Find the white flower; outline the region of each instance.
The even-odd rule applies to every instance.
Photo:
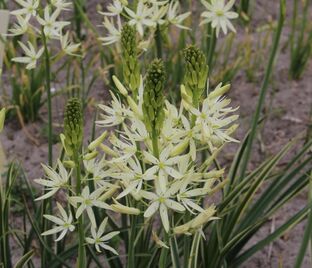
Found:
[[[55,194],[58,190],[64,187],[66,187],[69,179],[70,175],[65,168],[60,160],[58,160],[58,172],[57,172],[50,167],[47,166],[42,164],[43,169],[44,169],[47,179],[35,179],[34,181],[39,184],[44,186],[47,187],[46,189],[48,192],[42,196],[36,199],[36,200],[40,200],[48,198]]]
[[[185,26],[181,24],[189,15],[190,17],[191,12],[187,12],[180,15],[177,15],[179,8],[180,8],[179,1],[171,1],[169,7],[167,15],[167,18],[168,22],[174,25],[179,28],[184,29],[191,29]]]
[[[109,205],[99,200],[98,199],[105,189],[106,188],[102,187],[96,190],[90,194],[90,191],[88,186],[86,186],[82,191],[81,195],[79,196],[73,196],[69,197],[70,202],[71,202],[74,207],[77,207],[77,203],[81,203],[76,212],[76,213],[75,217],[78,219],[85,209],[87,213],[92,225],[96,227],[96,223],[94,214],[92,208],[94,206],[102,208],[109,210],[111,209]]]
[[[113,178],[120,179],[125,186],[125,189],[117,196],[117,200],[127,195],[132,192],[138,193],[142,188],[143,182],[146,181],[153,180],[154,178],[153,171],[150,169],[148,170],[144,173],[141,165],[139,160],[135,157],[134,157],[127,160],[127,165],[128,163],[129,167],[125,167],[121,172],[113,173],[109,174]]]
[[[119,152],[120,157],[114,158],[109,162],[113,163],[122,162],[126,160],[135,155],[137,151],[137,147],[136,142],[131,136],[130,132],[125,125],[123,126],[125,131],[126,137],[124,135],[120,136],[123,137],[125,141],[123,141],[119,139],[114,135],[113,134],[110,138],[111,145],[112,144]]]
[[[63,0],[51,0],[50,3],[55,7],[58,9],[63,10],[69,10],[68,7],[71,6],[71,3],[67,2]]]
[[[113,0],[113,3],[110,3],[107,7],[108,12],[98,12],[101,14],[107,16],[113,16],[120,15],[122,13],[124,6],[121,2],[122,1],[117,0]]]
[[[114,24],[112,19],[111,21],[106,17],[105,16],[103,24],[107,31],[108,31],[108,35],[106,37],[102,37],[98,39],[101,41],[102,41],[104,46],[107,45],[113,44],[114,43],[119,42],[119,41],[121,37],[121,25],[118,21],[118,29]]]
[[[153,14],[151,18],[156,24],[161,25],[165,23],[167,21],[164,18],[167,13],[168,7],[167,5],[162,6],[158,5],[154,5],[154,9]]]
[[[198,137],[204,144],[208,144],[211,150],[215,150],[214,142],[219,141],[216,143],[233,142],[239,142],[231,137],[227,134],[228,129],[228,125],[232,124],[234,121],[238,119],[239,115],[233,115],[226,117],[226,115],[235,111],[239,108],[234,109],[228,106],[231,100],[225,98],[221,96],[214,98],[209,98],[209,95],[203,102],[201,110],[196,109],[193,107],[191,107],[190,112],[197,116],[195,125],[201,129],[199,130]],[[215,90],[218,91],[221,87],[220,83]]]
[[[23,57],[16,57],[11,60],[15,62],[27,64],[26,67],[28,70],[36,68],[37,61],[42,55],[44,51],[44,50],[43,46],[37,53],[35,50],[35,49],[32,44],[28,41],[28,47],[22,43],[23,42],[18,41],[19,44],[23,50],[25,54],[25,56]]]
[[[15,0],[22,8],[11,12],[11,14],[15,15],[19,15],[36,16],[37,14],[37,10],[39,6],[39,0]]]
[[[159,210],[160,215],[162,223],[166,232],[168,232],[170,227],[169,222],[168,212],[168,208],[172,210],[180,213],[185,211],[185,207],[176,201],[172,200],[172,195],[173,195],[177,192],[178,188],[172,189],[174,188],[169,188],[166,192],[158,191],[155,193],[145,191],[141,191],[142,196],[147,199],[152,201],[151,202],[149,206],[146,210],[144,214],[144,217],[148,218],[155,214],[156,211]]]
[[[44,31],[45,35],[49,38],[59,38],[60,33],[63,27],[64,27],[70,24],[70,22],[62,21],[56,21],[61,11],[60,9],[56,9],[51,15],[50,12],[50,7],[48,6],[46,6],[44,10],[44,19],[38,16],[37,19],[40,24],[44,27]]]
[[[29,21],[30,17],[28,16],[24,17],[20,15],[16,15],[17,22],[15,24],[14,22],[13,28],[9,29],[9,33],[10,32],[12,33],[9,35],[15,36],[22,35],[27,32],[27,31],[29,27]]]
[[[126,11],[131,18],[129,22],[130,25],[135,25],[138,32],[142,37],[144,34],[144,26],[152,27],[156,27],[156,23],[149,17],[153,15],[154,9],[153,7],[149,8],[148,6],[144,4],[142,0],[139,0],[137,7],[136,13],[135,13],[130,9],[126,7],[125,8]]]
[[[216,28],[216,35],[218,38],[219,34],[221,28],[223,32],[223,33],[227,35],[228,28],[235,33],[236,31],[231,22],[230,23],[230,19],[234,19],[238,17],[238,15],[236,12],[230,11],[235,2],[235,0],[230,0],[225,6],[225,1],[223,0],[213,0],[209,3],[205,0],[201,0],[202,4],[209,10],[204,12],[200,15],[204,18],[200,24],[211,23],[212,28]]]
[[[57,239],[54,241],[59,241],[64,238],[64,237],[68,231],[73,232],[75,228],[75,227],[72,223],[73,218],[71,213],[67,214],[63,207],[58,203],[57,202],[58,211],[59,209],[61,218],[56,217],[51,215],[43,215],[44,217],[50,221],[51,221],[57,225],[57,226],[41,234],[44,236],[45,235],[50,235],[55,234],[61,232],[61,233]]]
[[[66,34],[62,35],[61,31],[60,34],[60,41],[62,49],[66,54],[74,56],[77,56],[77,54],[73,54],[79,49],[80,45],[80,43],[76,44],[72,43],[69,39],[69,31],[67,31]]]
[[[86,239],[87,243],[92,244],[94,244],[95,248],[96,248],[97,252],[101,252],[100,246],[101,247],[110,251],[115,254],[118,255],[117,251],[113,248],[105,243],[109,240],[120,233],[119,231],[114,231],[109,233],[105,235],[103,235],[107,224],[108,218],[106,217],[103,221],[99,227],[97,231],[96,230],[94,226],[91,226],[91,230],[92,238],[88,237]]]
[[[121,101],[116,98],[112,92],[111,93],[112,99],[111,103],[111,107],[110,107],[106,105],[99,104],[99,108],[105,112],[101,115],[103,119],[104,120],[100,120],[96,121],[97,126],[108,127],[115,126],[121,124],[126,118],[127,109],[124,106],[121,102]]]
[[[170,158],[170,152],[173,148],[171,146],[167,146],[160,154],[159,159],[158,159],[151,154],[145,151],[143,153],[145,160],[146,160],[150,163],[155,164],[147,171],[153,174],[154,174],[158,172],[158,177],[156,180],[157,184],[156,185],[156,190],[159,186],[163,192],[165,192],[168,182],[168,178],[167,180],[168,175],[176,179],[182,178],[182,174],[181,174],[176,170],[171,166],[173,166],[177,164],[180,158],[180,156]]]

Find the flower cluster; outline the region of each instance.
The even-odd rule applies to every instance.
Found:
[[[111,91],[112,99],[111,104],[98,106],[102,111],[101,118],[96,122],[98,126],[106,129],[98,138],[91,142],[82,155],[85,173],[83,178],[78,177],[75,186],[72,180],[72,171],[65,168],[62,163],[69,167],[77,168],[77,158],[73,157],[72,150],[80,150],[71,144],[81,136],[81,118],[80,107],[77,99],[69,100],[65,114],[65,134],[61,136],[68,161],[58,161],[58,171],[43,165],[47,178],[35,181],[46,187],[46,193],[37,199],[49,198],[62,188],[77,220],[85,213],[90,221],[92,238],[86,238],[86,242],[94,244],[98,251],[100,247],[118,253],[105,243],[118,232],[103,235],[107,219],[98,227],[94,212],[95,208],[132,215],[142,215],[148,223],[155,214],[159,214],[165,233],[190,234],[201,231],[203,225],[209,221],[215,219],[216,208],[212,203],[207,207],[203,206],[205,197],[214,192],[225,170],[213,168],[212,164],[224,143],[237,141],[230,137],[238,125],[232,123],[239,117],[231,113],[237,110],[229,107],[230,100],[223,95],[229,90],[229,86],[219,85],[210,93],[208,83],[200,81],[200,85],[208,85],[206,94],[193,80],[195,76],[191,76],[187,73],[196,73],[200,79],[207,78],[207,70],[202,52],[195,47],[189,47],[185,52],[185,59],[187,63],[187,70],[184,81],[188,88],[181,86],[181,102],[179,106],[171,104],[165,97],[165,87],[166,75],[162,61],[157,59],[152,62],[144,79],[140,76],[140,85],[137,94],[121,83],[117,77],[112,78],[122,98],[117,97]],[[67,215],[58,204],[62,216],[60,219],[50,216],[44,216],[58,225],[44,235],[62,232],[60,238],[75,228],[72,214]],[[195,57],[200,58],[201,70],[196,70]],[[211,156],[204,160],[200,152],[206,150]],[[182,216],[186,213],[193,216],[186,222]],[[175,221],[179,214],[182,221]],[[119,127],[115,130],[108,131],[113,127]],[[125,204],[124,199],[132,201]],[[91,189],[89,181],[93,182]],[[200,91],[195,94],[196,88]],[[162,245],[161,239],[157,242]]]
[[[166,0],[160,1],[138,0],[136,5],[127,3],[129,1],[117,0],[113,0],[113,2],[107,6],[107,12],[100,12],[104,17],[103,26],[108,32],[107,36],[100,38],[104,45],[108,45],[114,43],[118,43],[121,37],[122,23],[122,19],[131,26],[134,26],[142,39],[139,46],[143,49],[147,47],[149,42],[143,40],[148,35],[153,36],[158,26],[165,27],[172,25],[182,29],[190,29],[182,24],[191,13],[192,12],[187,12],[179,15],[180,6],[178,0],[170,1]]]
[[[59,41],[62,53],[70,55],[75,55],[75,54],[79,48],[80,44],[73,43],[69,38],[69,31],[65,32],[64,28],[70,24],[70,22],[61,20],[60,16],[63,11],[67,11],[71,3],[69,3],[64,0],[56,0],[50,1],[50,4],[44,5],[38,0],[15,0],[20,7],[20,8],[11,12],[11,14],[15,16],[15,23],[9,31],[11,36],[20,36],[28,33],[28,38],[27,45],[19,41],[19,44],[23,51],[24,56],[20,57],[16,57],[11,60],[15,62],[26,64],[26,69],[32,69],[36,68],[38,60],[40,59],[44,51],[44,47],[37,47],[34,36],[44,37],[47,42],[54,40]]]

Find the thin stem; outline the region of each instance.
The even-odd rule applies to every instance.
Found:
[[[200,241],[201,241],[201,236],[200,232],[196,232],[195,237],[194,235],[191,251],[189,258],[188,268],[196,268],[197,266],[198,257]]]
[[[47,44],[47,39],[43,30],[43,28],[41,32],[44,47],[45,61],[45,68],[46,90],[47,94],[48,116],[48,162],[49,166],[52,166],[53,164],[52,137],[53,139],[52,118],[52,111],[51,92],[50,61],[50,57],[49,50]],[[48,214],[47,211],[49,207],[51,211],[51,200],[46,198],[43,202],[42,211],[42,215],[44,214]],[[44,247],[42,250],[42,254],[41,263],[43,267],[46,265],[46,261],[49,259],[48,254],[48,253]],[[43,217],[41,217],[42,221],[42,231],[45,231],[48,227],[49,224],[47,220]],[[49,238],[44,238],[49,246],[53,245],[52,244],[52,240]]]
[[[83,214],[79,217],[78,222],[78,233],[79,237],[78,254],[78,260],[77,267],[81,268],[85,268],[86,266],[86,251],[84,245],[85,241],[83,223]],[[81,192],[81,169],[80,167],[79,152],[77,148],[74,153],[74,159],[76,170],[76,189],[78,196]]]
[[[207,46],[207,63],[210,71],[213,67],[213,58],[216,46],[217,39],[216,38],[216,33],[215,29],[210,26],[210,24],[209,23],[208,29]]]
[[[158,24],[157,27],[155,34],[156,47],[157,51],[157,56],[160,60],[162,57],[162,43],[161,32],[160,27]]]
[[[155,157],[158,158],[159,158],[159,154],[158,141],[158,136],[156,132],[155,127],[152,132],[152,138],[153,152]]]
[[[53,162],[53,157],[52,144],[53,146],[52,139],[53,134],[52,117],[52,112],[51,91],[51,83],[50,78],[51,80],[50,73],[50,56],[49,51],[47,45],[47,40],[44,32],[42,29],[42,36],[44,47],[45,59],[45,63],[46,73],[45,71],[46,85],[47,98],[48,108],[48,162],[49,166],[52,166]]]
[[[167,258],[169,249],[168,249],[164,247],[162,247],[160,256],[159,263],[158,267],[161,268],[166,268],[167,266]],[[167,245],[169,241],[169,236],[167,232],[164,232],[164,241]]]

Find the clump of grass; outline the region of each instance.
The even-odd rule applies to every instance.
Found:
[[[312,26],[309,22],[309,10],[310,5],[309,1],[304,1],[294,0],[293,3],[292,28],[290,38],[291,53],[290,62],[290,76],[294,79],[299,79],[303,73],[309,60],[311,56],[312,48]],[[302,16],[298,16],[299,6],[301,2]]]

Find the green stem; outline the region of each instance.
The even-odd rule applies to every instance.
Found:
[[[52,144],[53,146],[52,139],[53,134],[52,123],[52,112],[51,91],[51,83],[50,78],[51,80],[50,73],[50,56],[49,51],[47,45],[47,40],[43,30],[42,31],[42,36],[44,47],[45,59],[45,63],[46,73],[45,71],[46,85],[47,98],[48,108],[48,162],[49,166],[52,166],[53,162],[53,157]]]
[[[162,43],[161,32],[160,27],[158,24],[157,27],[155,34],[156,47],[157,51],[157,56],[160,60],[162,57]]]
[[[159,263],[158,267],[161,268],[167,268],[167,258],[169,249],[168,249],[164,247],[162,247],[160,256]],[[164,241],[167,245],[169,241],[169,235],[164,230]]]
[[[207,63],[210,71],[213,67],[213,58],[216,46],[216,42],[217,42],[215,29],[213,28],[209,25],[208,28],[207,46]]]
[[[264,103],[266,94],[268,89],[269,83],[272,73],[273,67],[277,52],[281,35],[282,29],[284,24],[286,12],[286,7],[285,0],[280,0],[280,16],[274,40],[273,46],[269,60],[260,94],[255,113],[253,117],[251,125],[251,129],[249,138],[247,142],[246,151],[243,157],[243,160],[241,168],[240,181],[244,178],[247,168],[248,163],[251,155],[251,151],[254,139],[256,135],[258,123]]]
[[[46,90],[47,95],[48,113],[48,162],[49,166],[52,166],[53,164],[52,138],[53,134],[52,125],[52,113],[51,90],[51,83],[50,78],[51,80],[50,74],[51,76],[50,69],[50,56],[47,44],[47,39],[43,30],[42,28],[41,34],[44,47],[45,61],[45,68]],[[51,211],[51,200],[46,198],[43,202],[42,211],[42,215],[45,214],[50,214],[52,213],[47,213],[48,207]],[[45,248],[42,249],[42,254],[41,263],[43,267],[46,266],[46,262],[49,258],[48,252],[47,252]],[[41,217],[42,221],[42,227],[41,225],[42,231],[48,230],[47,229],[49,224],[47,220],[43,217]],[[44,238],[47,244],[50,246],[52,245],[52,240],[49,238]]]
[[[192,245],[191,252],[189,257],[188,268],[195,268],[199,266],[197,266],[199,251],[199,247],[201,239],[201,235],[200,232],[196,232],[196,234],[194,236]]]
[[[152,139],[153,151],[154,155],[158,160],[159,156],[158,140],[158,136],[156,131],[155,128],[154,128],[152,132]]]
[[[79,237],[78,254],[78,260],[77,267],[81,268],[85,268],[86,266],[86,250],[84,245],[85,241],[84,231],[83,222],[83,214],[79,217],[78,222],[78,233]],[[79,156],[79,150],[75,148],[74,155],[74,159],[76,170],[76,190],[78,196],[81,192],[81,172]]]

